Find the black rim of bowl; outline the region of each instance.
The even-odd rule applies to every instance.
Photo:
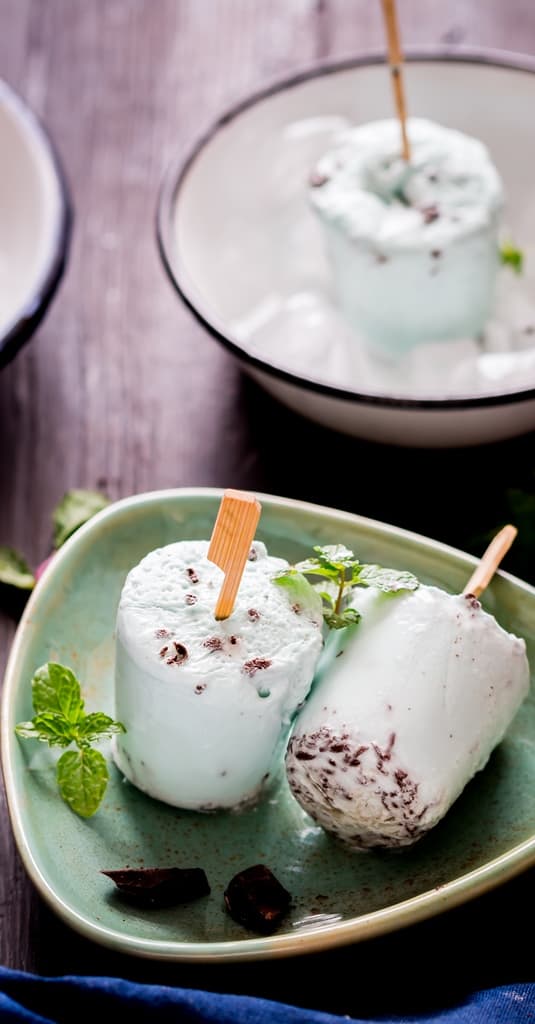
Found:
[[[175,159],[164,176],[158,199],[156,218],[157,244],[164,267],[174,288],[195,318],[206,330],[241,362],[252,368],[297,388],[346,402],[411,410],[440,410],[473,409],[535,400],[535,387],[485,395],[445,398],[415,398],[370,392],[360,392],[325,383],[282,368],[250,353],[217,324],[195,295],[195,289],[188,284],[187,273],[176,253],[173,258],[173,213],[181,187],[199,155],[219,131],[244,112],[261,101],[318,77],[384,63],[384,54],[372,54],[338,61],[320,62],[272,83],[235,104],[213,123],[195,144],[187,156]],[[535,73],[535,58],[506,51],[494,50],[461,49],[454,51],[433,47],[407,52],[406,62],[440,62],[483,65],[511,71]]]
[[[0,78],[0,99],[7,102],[25,131],[36,139],[43,159],[51,165],[58,187],[59,200],[58,213],[46,262],[37,286],[24,301],[6,332],[0,335],[0,369],[10,362],[19,350],[35,331],[43,318],[57,289],[67,263],[73,216],[71,202],[65,174],[52,139],[40,120],[15,90]]]

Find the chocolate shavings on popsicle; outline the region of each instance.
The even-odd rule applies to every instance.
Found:
[[[251,677],[258,671],[269,668],[273,662],[269,659],[259,658],[253,658],[244,663],[242,671]]]
[[[210,893],[210,887],[204,870],[200,868],[181,869],[176,868],[165,868],[124,869],[101,872],[114,882],[121,895],[130,902],[140,906],[156,908],[194,901]]]
[[[224,893],[224,898],[227,911],[234,920],[248,929],[263,933],[272,932],[278,925],[290,906],[291,895],[264,864],[251,866],[233,877]]]

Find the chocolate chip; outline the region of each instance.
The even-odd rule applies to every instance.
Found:
[[[221,637],[215,636],[208,638],[203,642],[203,646],[214,652],[217,651],[221,651],[223,647],[223,641]]]
[[[440,250],[432,250],[430,254],[432,258],[437,259],[441,257],[442,255],[442,251]]]
[[[425,224],[430,224],[440,217],[439,208],[434,204],[428,206],[420,208]]]
[[[318,171],[312,171],[309,177],[309,185],[314,188],[321,187],[329,181],[329,177],[325,174]]]
[[[191,583],[196,584],[199,582],[199,578],[194,568],[190,567],[186,569],[186,573]]]
[[[187,649],[184,644],[174,641],[173,640],[173,644],[175,651],[174,655],[167,660],[167,665],[175,664],[179,665],[188,659],[188,653]]]
[[[185,596],[185,603],[190,606],[195,604],[196,602],[197,604],[198,599],[197,595],[191,593],[187,593]]]
[[[252,677],[257,671],[269,668],[273,662],[269,659],[257,658],[253,658],[243,664],[243,672]]]
[[[250,620],[253,621],[258,621],[260,617],[260,613],[255,609],[254,608],[250,608],[247,613]]]
[[[125,869],[101,872],[113,881],[122,896],[130,902],[140,906],[155,908],[190,902],[210,893],[210,887],[204,870],[200,868],[183,869],[176,868],[165,868]]]
[[[248,868],[233,877],[224,892],[224,898],[227,911],[234,920],[248,929],[266,934],[273,931],[287,912],[291,901],[291,895],[265,865],[259,864]]]
[[[159,628],[161,629],[156,630],[155,635],[156,638],[161,639],[170,637],[171,634],[168,630],[164,628]]]
[[[256,561],[258,557],[257,551],[256,550],[253,545],[250,550],[248,556],[248,560],[251,561]]]

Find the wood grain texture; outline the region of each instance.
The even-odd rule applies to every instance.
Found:
[[[0,74],[25,96],[51,129],[67,172],[76,213],[69,269],[51,311],[33,341],[0,376],[0,542],[18,546],[34,564],[49,551],[51,508],[66,489],[77,486],[104,488],[111,498],[160,487],[206,485],[261,489],[348,508],[461,544],[503,521],[505,488],[515,486],[532,463],[532,437],[474,452],[447,453],[403,452],[335,437],[282,409],[242,378],[231,358],[211,340],[180,305],[162,271],[154,239],[155,204],[161,175],[171,159],[188,148],[226,107],[272,79],[318,59],[383,49],[380,3],[363,0],[0,0]],[[262,994],[346,1013],[422,1007],[477,985],[532,976],[532,965],[517,933],[516,918],[535,893],[533,873],[466,908],[403,934],[326,956],[295,962],[289,975],[285,964],[243,965],[237,969],[155,965],[114,956],[74,936],[42,906],[25,877],[13,845],[4,802],[0,804],[0,963],[44,973],[113,973],[143,979]],[[535,17],[531,0],[398,1],[404,46],[436,42],[453,49],[462,44],[535,52]],[[390,990],[377,995],[376,964],[392,963]],[[463,478],[479,496],[479,507],[458,508]],[[0,661],[4,660],[12,637],[13,623],[0,619]],[[448,945],[448,972],[436,950]],[[329,472],[318,472],[318,450]]]

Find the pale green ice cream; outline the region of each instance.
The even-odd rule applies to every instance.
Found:
[[[417,590],[395,595],[357,588],[350,602],[362,613],[362,622],[331,639],[331,653],[319,671],[312,694],[297,717],[286,760],[288,779],[295,798],[318,823],[356,849],[410,846],[440,821],[474,774],[485,767],[492,750],[500,741],[529,690],[530,676],[525,642],[504,630],[473,596],[451,595],[435,587],[421,585]]]
[[[481,332],[491,312],[499,263],[498,233],[504,201],[502,182],[485,146],[474,138],[423,119],[408,119],[411,159],[407,164],[400,155],[400,130],[397,120],[384,120],[363,125],[347,131],[319,161],[310,177],[310,200],[323,225],[340,305],[353,325],[371,346],[389,355],[401,354],[419,343],[475,336]]]
[[[285,591],[273,583],[273,576],[289,566],[285,560],[269,556],[262,542],[253,544],[231,616],[223,621],[215,621],[214,610],[223,577],[221,570],[207,559],[208,541],[183,541],[152,551],[130,572],[124,585],[118,609],[115,684],[115,711],[128,730],[116,739],[114,755],[118,767],[133,784],[152,796],[175,806],[197,810],[233,808],[256,801],[280,768],[282,751],[293,715],[308,693],[322,645],[322,600],[307,608],[289,601]]]

